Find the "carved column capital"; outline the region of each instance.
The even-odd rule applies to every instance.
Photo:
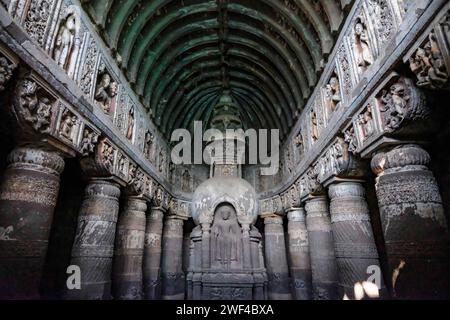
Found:
[[[305,209],[301,207],[297,208],[296,208],[289,212],[287,216],[288,220],[294,222],[304,222],[305,220]]]
[[[395,171],[396,168],[402,168],[410,166],[415,166],[426,167],[430,161],[430,157],[428,153],[418,145],[411,144],[407,145],[400,145],[389,151],[377,153],[372,159],[371,164],[372,169],[375,174],[379,175],[387,171]]]
[[[266,225],[270,225],[275,224],[282,225],[283,223],[283,217],[273,214],[271,215],[267,215],[263,216],[264,220],[264,224]]]
[[[19,147],[15,149],[8,155],[7,159],[8,165],[17,168],[29,167],[27,168],[35,167],[37,170],[52,174],[57,175],[61,174],[64,168],[65,164],[63,159],[58,153],[45,151],[43,149],[27,146],[29,147]]]

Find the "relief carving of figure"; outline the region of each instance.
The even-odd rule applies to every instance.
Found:
[[[83,137],[80,150],[82,155],[84,156],[88,156],[94,152],[99,136],[94,132],[88,129],[85,129],[83,133]]]
[[[60,127],[60,131],[61,135],[71,141],[73,140],[72,135],[74,126],[76,125],[77,121],[77,117],[69,112],[68,110],[65,110],[63,114],[61,123]]]
[[[52,103],[48,97],[38,93],[39,89],[38,85],[36,82],[29,80],[24,80],[18,87],[18,92],[19,102],[18,104],[19,112],[25,121],[31,125],[35,131],[42,133],[49,133],[51,130]]]
[[[373,56],[371,52],[369,41],[368,31],[367,26],[363,17],[359,17],[356,21],[354,29],[355,39],[355,53],[357,65],[360,69],[361,73],[363,71],[372,64],[373,64],[374,60]]]
[[[304,151],[303,141],[303,137],[301,133],[300,133],[293,139],[293,143],[297,150],[301,153]]]
[[[182,190],[185,192],[190,192],[190,183],[191,177],[189,172],[186,168],[186,170],[184,170],[182,178]]]
[[[318,121],[316,112],[313,109],[311,112],[311,137],[313,141],[313,142],[317,141],[319,136],[318,127]]]
[[[71,60],[74,52],[76,32],[76,27],[77,23],[75,13],[71,13],[63,20],[61,24],[58,32],[56,38],[53,50],[53,58],[59,66],[68,71],[71,64]]]
[[[126,137],[127,139],[131,140],[133,137],[135,122],[134,108],[132,106],[129,111],[128,118],[127,128]]]
[[[428,87],[433,89],[442,87],[446,84],[448,77],[443,56],[439,48],[434,31],[428,36],[428,41],[422,48],[418,48],[414,55],[409,60],[411,70],[416,74],[418,80],[417,85],[421,87]]]
[[[233,206],[227,203],[225,203],[220,205],[216,210],[214,224],[211,229],[212,241],[212,253],[213,261],[218,263],[226,268],[230,268],[231,263],[234,261],[238,261],[239,257],[238,251],[240,247],[238,243],[239,239],[240,239],[241,229],[237,221],[236,212]]]
[[[405,117],[406,112],[408,107],[408,102],[410,98],[406,91],[406,86],[402,83],[395,83],[390,87],[389,91],[383,91],[381,99],[382,103],[380,109],[384,116],[386,129],[392,131],[398,128]]]
[[[360,126],[362,132],[362,136],[364,140],[371,136],[374,132],[373,122],[372,109],[369,105],[364,113],[359,115],[358,118],[358,123]]]
[[[355,153],[357,149],[357,143],[353,126],[344,132],[344,140],[348,145],[348,151],[352,153]]]
[[[153,142],[154,138],[153,134],[149,131],[147,131],[145,135],[145,141],[144,148],[143,152],[145,156],[148,160],[150,160],[152,159],[153,147]]]
[[[117,83],[111,79],[111,76],[107,73],[103,73],[100,77],[95,93],[95,99],[101,106],[103,110],[108,115],[110,112],[112,100],[117,94]]]
[[[329,111],[334,112],[338,107],[341,101],[341,96],[339,80],[337,76],[333,75],[330,79],[328,84],[327,84],[325,89],[326,95],[327,103],[326,103],[329,110]]]

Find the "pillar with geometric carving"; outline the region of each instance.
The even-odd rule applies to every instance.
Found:
[[[146,220],[145,216],[147,207],[146,200],[139,197],[128,196],[124,207],[119,215],[114,252],[113,279],[113,294],[115,299],[126,300],[140,300],[143,296],[143,278],[142,271]]]
[[[60,175],[64,167],[64,161],[58,153],[44,150],[36,147],[29,146],[15,148],[8,156],[8,165],[4,173],[0,189],[0,297],[4,299],[39,299],[39,287],[44,262],[46,255],[51,224],[60,186]]]
[[[402,145],[387,151],[380,152],[373,157],[371,162],[372,170],[377,174],[376,185],[376,190],[387,255],[393,297],[401,299],[429,298],[442,298],[447,297],[443,293],[448,292],[448,278],[449,263],[448,254],[449,244],[448,230],[438,186],[432,172],[428,168],[430,161],[430,156],[423,148],[417,145]]]
[[[333,235],[335,252],[339,276],[339,295],[353,298],[355,283],[366,281],[369,277],[373,268],[379,269],[377,283],[379,289],[384,291],[384,284],[381,273],[377,250],[369,215],[369,210],[368,205],[365,199],[365,190],[360,181],[343,181],[333,183],[329,187],[331,226]]]
[[[306,214],[306,223],[308,234],[310,253],[312,277],[313,295],[314,300],[332,300],[342,298],[338,296],[337,281],[338,277],[333,238],[328,208],[327,198],[324,196],[315,196],[307,199],[305,204]]]
[[[165,221],[164,225],[162,243],[162,259],[161,263],[162,281],[162,300],[180,300],[184,299],[185,293],[185,275],[182,268],[183,228],[184,221],[176,216],[168,216]]]
[[[114,244],[119,207],[119,200],[120,192],[119,185],[111,181],[100,179],[92,179],[88,182],[85,192],[78,219],[77,229],[72,251],[71,265],[76,265],[80,267],[81,275],[81,289],[68,290],[66,294],[68,299],[96,300],[107,299],[111,299],[111,278]]]
[[[161,294],[161,277],[160,273],[161,261],[161,254],[162,250],[161,246],[162,240],[164,210],[160,207],[152,207],[150,212],[147,216],[145,233],[144,254],[143,272],[144,282],[144,298],[147,300],[156,300],[160,298]]]
[[[288,214],[288,233],[289,255],[289,263],[295,297],[298,300],[308,300],[312,299],[312,287],[311,268],[309,250],[309,245],[305,219],[305,212],[304,208],[293,208]]]
[[[290,291],[288,263],[287,259],[285,237],[283,225],[283,217],[273,214],[264,216],[264,237],[265,253],[267,274],[269,279],[268,286],[268,298],[271,300],[288,300],[292,299],[292,295]]]

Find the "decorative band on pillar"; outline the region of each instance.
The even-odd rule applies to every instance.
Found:
[[[334,248],[334,244],[328,208],[327,198],[324,196],[317,196],[307,199],[305,207],[307,213],[306,218],[310,251],[313,291],[313,296],[315,300],[327,300],[340,299],[337,289],[337,268]]]
[[[78,224],[72,252],[72,256],[71,265],[76,265],[80,267],[81,275],[81,289],[77,290],[67,290],[67,298],[72,299],[94,300],[103,299],[111,299],[111,278],[112,264],[116,226],[118,215],[120,190],[118,185],[110,181],[98,179],[90,180],[85,190],[85,194],[78,218]]]
[[[160,273],[161,259],[161,254],[162,250],[161,246],[162,240],[164,210],[160,207],[152,207],[150,213],[147,217],[145,234],[144,255],[143,271],[144,281],[144,298],[147,300],[156,300],[161,298],[161,277]]]
[[[116,235],[113,272],[113,291],[115,299],[128,300],[140,300],[143,296],[142,288],[143,284],[142,268],[143,262],[144,244],[146,220],[145,217],[147,207],[146,200],[141,198],[129,196],[126,200],[127,201],[119,217]]]
[[[273,215],[269,215],[264,218],[265,250],[266,264],[268,279],[268,298],[271,300],[288,300],[292,299],[289,283],[290,282],[284,232],[283,225],[283,219],[281,216]]]
[[[185,275],[182,268],[183,230],[183,220],[176,216],[169,216],[165,221],[163,232],[162,247],[162,260],[161,264],[162,276],[162,299],[167,300],[183,300],[185,295]]]
[[[347,297],[353,298],[354,292],[354,285],[358,282],[367,281],[370,276],[375,272],[375,280],[379,290],[385,291],[383,279],[379,263],[378,254],[369,215],[369,211],[367,203],[365,199],[365,191],[361,182],[355,181],[344,181],[335,183],[329,186],[331,225],[334,241],[335,254],[338,268],[340,296],[347,295]]]
[[[376,182],[376,190],[388,260],[393,296],[403,299],[426,298],[448,298],[447,294],[449,286],[448,279],[449,261],[448,253],[449,246],[448,230],[439,189],[433,174],[427,167],[430,161],[430,155],[418,145],[403,145],[386,152],[381,152],[374,156],[371,163],[373,171],[378,175]]]
[[[312,300],[312,283],[308,235],[306,227],[305,212],[303,208],[293,208],[288,214],[288,233],[289,255],[289,262],[294,292],[296,300]]]
[[[42,274],[42,270],[47,250],[49,234],[60,185],[60,175],[64,167],[64,160],[56,153],[32,147],[18,147],[11,152],[8,157],[8,165],[4,173],[0,189],[0,297],[6,299],[39,299],[38,289]]]

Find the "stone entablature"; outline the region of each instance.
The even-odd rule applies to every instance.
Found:
[[[76,94],[82,95],[93,108],[94,112],[101,111],[105,116],[103,125],[110,127],[115,126],[115,130],[139,150],[141,159],[149,162],[157,174],[167,179],[169,164],[169,151],[168,146],[148,116],[144,106],[140,103],[139,98],[132,90],[122,72],[99,36],[86,13],[81,9],[81,5],[78,1],[46,0],[14,0],[9,2],[7,9],[15,24],[21,26],[32,42],[38,46],[53,63],[49,61],[45,64],[53,71],[58,69],[66,74],[69,79],[62,79],[63,83],[74,83],[79,90]]]
[[[259,194],[260,199],[272,198],[274,194],[288,194],[291,187],[296,185],[299,199],[306,199],[310,194],[323,193],[322,187],[341,175],[354,178],[361,177],[362,173],[358,158],[371,158],[374,152],[386,146],[420,140],[430,127],[428,121],[430,117],[424,94],[418,87],[429,89],[447,88],[450,62],[449,45],[449,14],[450,4],[440,1],[411,2],[407,8],[401,8],[400,1],[360,1],[355,4],[344,27],[344,31],[337,42],[329,63],[306,107],[285,146],[296,146],[294,154],[284,154],[281,158],[285,184]],[[360,45],[361,57],[359,69],[354,50],[356,23],[369,35]],[[403,61],[416,75],[417,79],[411,79],[392,71],[393,66]],[[366,19],[379,13],[377,6],[387,2],[389,9],[377,18],[381,25],[374,26],[372,19]],[[412,36],[423,28],[427,32],[418,39]],[[382,38],[378,33],[384,28],[390,31]],[[285,201],[283,205],[285,210],[293,206]],[[387,17],[391,17],[387,26],[383,24]],[[420,12],[419,7],[426,10]]]

